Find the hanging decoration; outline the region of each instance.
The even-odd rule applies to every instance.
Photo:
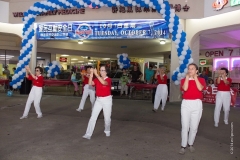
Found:
[[[188,45],[186,37],[186,33],[183,31],[179,21],[179,17],[175,14],[175,10],[171,8],[169,2],[166,0],[105,0],[48,0],[44,1],[37,2],[32,6],[24,13],[23,22],[24,26],[23,27],[22,48],[20,51],[19,61],[17,65],[17,68],[13,77],[13,80],[11,84],[14,88],[20,88],[21,84],[23,81],[25,74],[25,66],[29,64],[33,45],[34,29],[34,23],[36,18],[39,14],[44,13],[58,9],[66,9],[75,7],[78,8],[87,8],[90,4],[94,8],[100,8],[104,6],[106,7],[123,6],[127,7],[130,6],[144,7],[156,9],[158,13],[161,13],[163,18],[168,22],[169,32],[172,33],[172,39],[176,46],[178,54],[179,60],[179,67],[173,72],[172,79],[177,86],[181,79],[185,76],[187,72],[187,68],[188,64],[193,62],[191,51]]]
[[[62,66],[61,66],[60,62],[56,61],[51,61],[53,62],[49,64],[49,67],[46,67],[47,75],[47,77],[49,77],[53,78],[61,72],[61,70]]]
[[[129,57],[128,59],[128,54],[126,53],[121,53],[123,54],[118,54],[117,56],[118,60],[118,64],[120,68],[121,69],[125,68],[126,69],[130,67],[130,62],[131,64]]]

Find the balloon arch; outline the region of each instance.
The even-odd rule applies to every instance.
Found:
[[[175,10],[171,8],[169,2],[166,0],[105,0],[48,0],[44,1],[33,3],[35,4],[28,9],[24,14],[23,21],[24,26],[23,27],[23,36],[20,53],[19,60],[17,64],[17,68],[12,78],[12,82],[9,84],[15,88],[20,88],[21,84],[23,81],[25,74],[25,66],[29,64],[31,56],[33,45],[33,38],[35,33],[34,30],[34,23],[36,19],[37,15],[58,9],[64,8],[64,9],[76,7],[79,8],[84,8],[90,5],[94,8],[108,7],[121,6],[131,6],[146,7],[150,7],[157,10],[157,12],[161,14],[167,23],[169,28],[169,31],[172,35],[172,40],[176,46],[179,59],[179,65],[173,73],[172,79],[176,85],[179,85],[181,79],[184,78],[187,72],[187,65],[193,62],[192,53],[186,38],[186,34],[183,30],[181,26],[179,21],[179,17],[175,14]]]

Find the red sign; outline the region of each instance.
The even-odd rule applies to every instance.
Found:
[[[212,87],[208,86],[204,92],[204,95],[203,102],[208,103],[210,103],[215,104],[216,102],[217,87]],[[235,88],[231,88],[230,92],[231,94],[231,106],[235,106],[236,104],[237,92],[239,91]]]
[[[60,57],[59,60],[61,62],[67,62],[67,58],[65,57]]]

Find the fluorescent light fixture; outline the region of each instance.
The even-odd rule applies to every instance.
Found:
[[[73,60],[79,60],[75,58],[72,58],[74,59],[70,59]]]
[[[83,63],[85,61],[79,61],[77,62]]]
[[[102,60],[110,60],[110,58],[102,58]]]
[[[78,44],[83,44],[83,41],[82,40],[78,40]]]
[[[66,57],[70,55],[64,55],[66,54],[60,56]]]
[[[87,58],[87,56],[80,56],[83,58]]]
[[[218,68],[217,64],[219,63],[217,62],[222,62],[226,61],[227,63],[227,68],[229,71],[229,63],[230,59],[228,58],[217,58],[215,59],[214,60],[214,70],[215,72],[217,67]]]
[[[92,62],[95,61],[97,60],[95,60],[88,60]]]
[[[160,40],[160,44],[163,45],[167,42],[164,40]]]
[[[37,57],[37,59],[40,59],[42,57]]]
[[[86,64],[91,65],[93,64],[89,62]]]

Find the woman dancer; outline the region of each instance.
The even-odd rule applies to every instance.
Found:
[[[79,88],[77,83],[80,81],[76,79],[76,74],[75,69],[70,70],[72,71],[71,80],[74,86],[74,92],[73,96],[76,96],[76,91],[80,97],[80,93]]]
[[[100,69],[100,75],[102,76],[99,76],[96,69],[91,69],[90,73],[91,72],[89,80],[89,85],[95,85],[96,87],[96,94],[97,98],[95,102],[91,117],[89,121],[86,133],[83,137],[83,138],[87,139],[91,139],[91,137],[93,133],[95,127],[96,121],[98,117],[101,110],[103,109],[104,118],[105,124],[105,129],[104,131],[107,137],[111,136],[110,135],[111,115],[112,109],[112,105],[111,86],[111,79],[107,77],[107,73],[106,68],[105,66],[101,66]],[[93,72],[96,77],[94,80],[92,80],[93,76]]]
[[[89,94],[90,96],[90,101],[92,105],[92,109],[93,108],[95,100],[95,87],[91,85],[88,84],[90,75],[90,72],[91,66],[87,66],[86,68],[87,72],[86,74],[82,74],[83,85],[84,85],[83,89],[83,93],[81,101],[79,105],[79,108],[75,110],[79,111],[77,112],[81,112],[81,110],[83,110],[85,103],[85,102]]]
[[[183,92],[183,98],[181,106],[181,115],[182,131],[181,135],[182,139],[181,148],[179,152],[180,154],[184,154],[185,153],[185,149],[188,143],[190,152],[194,152],[195,150],[193,146],[193,145],[196,135],[198,127],[202,114],[202,100],[203,96],[202,91],[206,86],[205,79],[198,77],[198,67],[196,64],[192,63],[188,65],[188,73],[186,76],[186,78],[181,80],[181,84],[180,85],[181,89]],[[189,131],[189,136],[188,134]]]
[[[230,90],[230,86],[232,82],[232,79],[227,77],[228,73],[228,69],[224,68],[221,68],[220,72],[219,70],[219,76],[216,81],[217,87],[218,87],[218,91],[216,95],[216,101],[214,115],[215,127],[218,127],[219,120],[220,114],[220,112],[223,105],[224,115],[224,122],[227,126],[228,122],[228,120],[230,108],[231,99]]]
[[[32,102],[34,102],[34,106],[37,114],[38,115],[37,118],[42,118],[42,113],[40,107],[40,102],[42,95],[43,80],[43,76],[41,74],[43,73],[43,69],[40,67],[35,67],[35,75],[31,73],[29,66],[26,66],[26,77],[30,80],[31,80],[33,85],[30,92],[29,97],[28,97],[24,112],[22,117],[20,117],[20,119],[24,119],[28,117],[28,115],[31,105]]]
[[[155,112],[157,111],[160,104],[160,101],[162,101],[162,106],[161,110],[164,111],[164,110],[166,103],[168,95],[167,81],[167,77],[165,73],[165,69],[166,68],[162,67],[158,69],[157,70],[157,71],[155,75],[155,79],[157,79],[158,83],[157,89],[155,94],[154,105],[154,109],[151,111]]]

